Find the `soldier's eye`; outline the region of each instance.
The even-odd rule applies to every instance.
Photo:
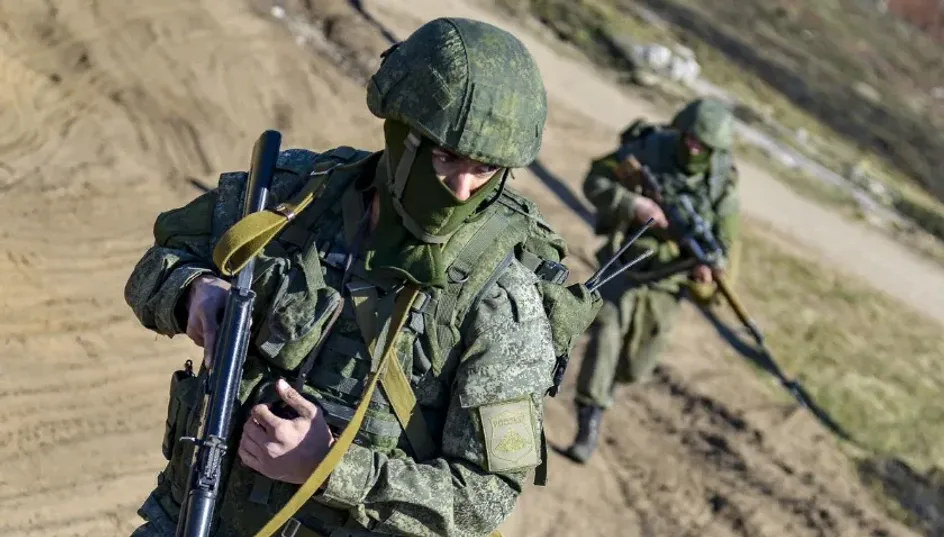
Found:
[[[446,152],[437,150],[433,152],[433,157],[435,161],[439,162],[444,164],[453,162],[457,158],[452,155]]]
[[[501,168],[498,166],[490,165],[479,165],[476,174],[479,175],[492,175]]]

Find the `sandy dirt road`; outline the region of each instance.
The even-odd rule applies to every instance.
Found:
[[[280,128],[287,145],[324,149],[341,144],[380,148],[379,122],[365,110],[362,86],[334,64],[338,54],[318,54],[297,45],[297,33],[234,0],[0,2],[0,261],[3,286],[0,305],[0,536],[125,536],[139,522],[133,511],[151,488],[163,461],[159,450],[169,373],[187,358],[198,358],[197,349],[182,337],[166,340],[139,327],[121,296],[128,273],[150,241],[150,229],[157,212],[186,202],[196,194],[191,179],[212,183],[219,171],[245,168],[252,142],[263,128]],[[625,535],[911,535],[876,508],[830,440],[803,414],[786,419],[769,408],[759,381],[747,369],[723,360],[716,334],[689,310],[690,329],[679,338],[657,382],[622,400],[608,419],[606,445],[588,468],[579,468],[554,455],[550,487],[531,490],[507,524],[510,535],[620,534]],[[606,150],[625,120],[650,110],[612,87],[590,69],[562,58],[536,40],[527,38],[547,77],[554,107],[541,162],[574,193],[589,158]],[[939,290],[941,276],[903,253],[895,264],[881,265],[899,254],[891,244],[799,199],[747,166],[746,210],[782,225],[816,222],[816,240],[834,234],[852,250],[828,250],[822,255],[842,257],[848,270],[875,262],[885,280],[875,282],[893,294],[902,274]],[[449,1],[420,0],[398,3],[390,1],[367,4],[380,21],[402,37],[420,22],[414,15],[459,14],[497,20],[476,8]],[[346,3],[314,2],[333,18],[334,45],[374,58],[387,42]],[[538,200],[549,217],[576,244],[594,244],[588,226],[532,173],[520,173],[516,186]],[[548,408],[550,442],[564,444],[572,434],[569,386]],[[921,309],[930,293],[905,299]],[[859,247],[889,255],[863,256]],[[575,273],[586,275],[589,267],[575,263]]]

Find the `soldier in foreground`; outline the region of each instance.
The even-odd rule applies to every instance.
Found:
[[[431,21],[385,53],[381,67],[368,83],[367,104],[372,113],[384,120],[385,150],[373,153],[342,147],[320,154],[298,149],[280,152],[267,206],[290,222],[255,260],[253,329],[239,391],[230,454],[213,532],[218,537],[256,535],[314,473],[355,413],[369,376],[383,371],[357,435],[319,490],[277,531],[282,536],[490,535],[512,510],[531,470],[540,484],[544,477],[543,397],[552,390],[566,350],[593,319],[601,302],[580,286],[563,287],[565,242],[544,223],[533,203],[505,187],[512,168],[527,166],[538,154],[546,118],[546,96],[540,72],[524,44],[505,31],[477,21],[453,18]],[[126,299],[144,326],[167,337],[185,333],[206,351],[199,375],[188,367],[174,374],[163,449],[169,463],[138,513],[146,520],[133,537],[173,536],[186,491],[194,445],[179,438],[198,436],[197,404],[229,284],[223,276],[219,239],[236,225],[247,174],[226,173],[214,189],[184,206],[158,215],[154,228],[155,243],[137,264],[125,288]],[[315,196],[302,212],[293,201],[302,191]]]
[[[604,412],[613,402],[615,386],[619,383],[638,383],[648,379],[665,347],[679,311],[681,294],[689,286],[698,301],[709,301],[713,292],[712,268],[702,264],[694,265],[688,274],[676,274],[639,283],[645,273],[654,274],[678,261],[683,252],[669,234],[666,214],[657,202],[645,196],[640,171],[629,165],[634,160],[648,167],[653,180],[693,200],[694,211],[708,223],[723,250],[729,254],[737,238],[739,225],[737,174],[731,155],[733,115],[723,103],[710,99],[699,99],[686,105],[667,126],[662,127],[637,121],[623,132],[620,149],[594,162],[583,184],[584,193],[597,209],[596,233],[608,236],[608,241],[597,254],[601,262],[619,249],[623,241],[649,219],[653,218],[656,224],[626,251],[628,258],[644,248],[653,248],[657,252],[635,272],[603,290],[604,304],[591,329],[591,341],[579,373],[576,400],[578,416],[578,430],[575,441],[565,453],[577,462],[586,462],[596,448]]]

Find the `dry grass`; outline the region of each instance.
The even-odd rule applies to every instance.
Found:
[[[748,228],[745,234],[741,274],[738,287],[752,311],[765,328],[770,347],[784,368],[801,377],[817,401],[861,442],[875,452],[899,457],[922,469],[944,465],[944,407],[940,403],[940,394],[944,392],[944,372],[939,361],[944,354],[944,332],[939,324],[913,311],[865,284],[809,261],[810,256],[788,253],[771,229],[756,230]]]
[[[765,225],[751,221],[745,231],[738,288],[748,308],[765,331],[768,346],[783,369],[802,381],[817,402],[866,449],[850,446],[849,454],[858,460],[861,476],[892,516],[930,536],[941,527],[944,499],[944,408],[939,401],[944,389],[944,370],[939,362],[944,354],[944,332],[938,324],[865,284],[827,267],[809,261],[813,256],[803,253],[800,246]],[[770,385],[771,396],[786,400],[789,396],[778,387]]]

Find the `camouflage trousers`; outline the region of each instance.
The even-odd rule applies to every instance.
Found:
[[[590,342],[578,375],[576,401],[581,404],[591,405],[606,409],[612,404],[616,385],[634,383],[647,380],[656,366],[680,311],[680,301],[678,293],[647,287],[641,287],[614,294],[604,292],[604,303],[590,330]]]

